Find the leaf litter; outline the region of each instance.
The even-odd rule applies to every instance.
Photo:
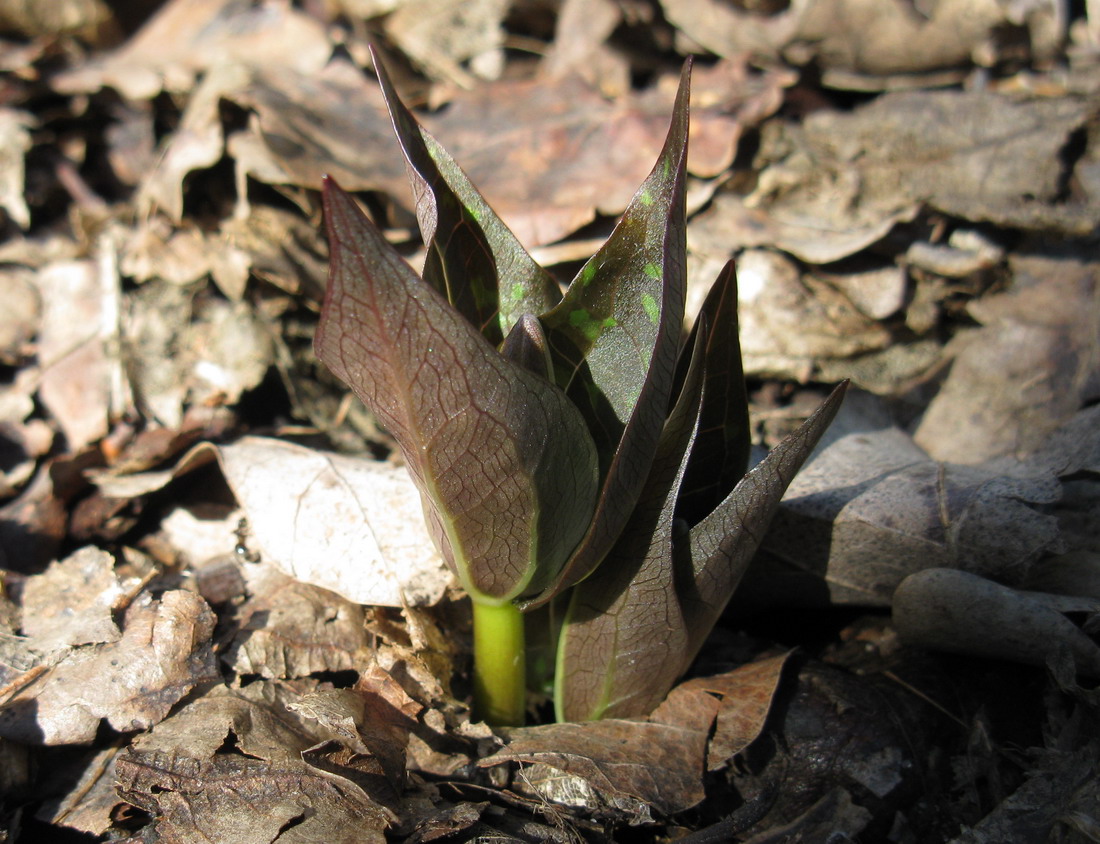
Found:
[[[0,317],[0,564],[0,830],[7,840],[37,840],[60,826],[128,840],[621,840],[655,840],[699,831],[760,841],[835,833],[908,841],[1085,840],[1097,819],[1094,679],[1099,588],[1096,266],[1087,240],[1095,227],[1095,20],[1058,18],[1044,5],[932,3],[918,15],[900,5],[837,0],[790,4],[631,4],[568,1],[556,19],[518,4],[476,3],[462,22],[419,4],[167,2],[141,15],[103,7],[83,30],[13,18],[0,50],[8,97],[0,113],[3,307]],[[864,388],[793,485],[733,606],[687,679],[647,719],[533,726],[497,734],[468,718],[469,613],[450,588],[391,440],[319,370],[309,348],[325,278],[325,245],[317,233],[322,173],[361,194],[390,240],[412,255],[415,209],[367,57],[366,32],[382,33],[423,119],[526,244],[587,258],[658,152],[682,55],[710,51],[697,69],[689,169],[689,278],[713,277],[729,257],[738,259],[741,334],[758,438],[773,444],[825,384],[847,377]],[[774,657],[773,640],[800,650]]]

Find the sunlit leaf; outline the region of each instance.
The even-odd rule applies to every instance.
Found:
[[[582,268],[557,307],[542,316],[555,367],[555,377],[583,414],[598,448],[603,484],[591,528],[557,583],[542,596],[542,600],[590,574],[619,535],[644,484],[667,413],[684,315],[685,181],[689,110],[690,62],[685,65],[666,142],[654,168],[633,199],[608,241]]]
[[[399,98],[381,62],[375,60],[375,67],[400,145],[405,154],[416,201],[416,213],[428,252],[422,278],[446,296],[452,305],[497,345],[524,313],[539,314],[553,307],[561,297],[553,277],[534,261],[441,145],[420,125]]]
[[[348,196],[331,180],[325,181],[324,205],[331,246],[330,280],[315,341],[318,357],[357,393],[397,439],[423,498],[426,516],[444,556],[471,595],[482,600],[502,602],[542,587],[556,572],[586,529],[596,493],[596,453],[582,418],[560,389],[501,356],[486,339],[403,261]]]

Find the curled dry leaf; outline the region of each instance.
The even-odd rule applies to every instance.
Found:
[[[128,608],[119,641],[73,649],[34,682],[7,700],[0,712],[0,736],[27,743],[44,744],[79,744],[93,741],[103,718],[118,732],[146,729],[164,718],[173,706],[199,682],[217,677],[211,637],[216,619],[207,604],[194,593],[178,590],[165,593],[156,601],[146,594]]]
[[[1100,646],[1070,620],[1044,596],[1021,592],[969,573],[950,569],[932,568],[910,575],[900,584],[893,597],[893,617],[902,641],[914,646],[1040,665],[1053,664],[1061,651],[1068,651],[1078,672],[1100,678]],[[1068,608],[1094,615],[1100,611],[1100,600],[1084,599]]]

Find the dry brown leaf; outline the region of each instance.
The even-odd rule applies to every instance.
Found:
[[[113,746],[94,753],[85,765],[81,777],[66,794],[46,802],[35,815],[40,820],[79,830],[93,836],[103,836],[112,825],[114,809],[124,801],[117,795],[115,762],[121,747]]]
[[[1020,100],[988,92],[933,91],[885,95],[852,112],[818,111],[798,124],[769,123],[764,127],[757,165],[763,167],[755,191],[745,199],[731,194],[718,197],[712,208],[700,216],[692,242],[710,254],[753,246],[776,246],[810,263],[835,262],[879,240],[898,222],[912,218],[924,203],[963,219],[1028,228],[1050,228],[1072,232],[1091,231],[1099,215],[1093,204],[1067,205],[1060,200],[1066,165],[1061,152],[1069,136],[1090,119],[1092,106],[1071,98]]]
[[[121,638],[116,642],[73,649],[32,684],[9,699],[0,711],[0,735],[19,741],[38,744],[79,744],[93,741],[103,718],[118,732],[146,729],[164,718],[174,704],[199,683],[217,676],[211,640],[215,619],[207,604],[194,593],[178,590],[164,593],[158,601],[146,594],[130,605],[126,613]]]
[[[629,66],[626,57],[607,46],[606,41],[623,19],[622,9],[611,0],[564,0],[558,14],[554,39],[543,59],[541,70],[550,79],[560,78],[575,72],[585,78],[588,83],[608,97],[620,97],[630,90]]]
[[[322,739],[311,731],[308,723],[287,707],[301,696],[287,684],[258,681],[239,689],[217,686],[156,725],[150,732],[136,737],[131,746],[140,753],[159,753],[169,756],[188,756],[197,760],[214,756],[228,741],[239,752],[265,761],[284,763],[298,760],[302,752]]]
[[[887,606],[897,585],[911,573],[930,567],[960,568],[1011,583],[1020,583],[1040,556],[1063,549],[1057,519],[1043,511],[1061,496],[1059,480],[1042,470],[1017,477],[1005,476],[1001,469],[942,464],[931,460],[899,429],[886,429],[842,436],[814,457],[795,478],[761,547],[769,553],[767,564],[752,568],[744,586],[763,600],[800,604],[847,603]]]
[[[288,707],[305,719],[315,720],[320,728],[330,733],[332,746],[304,758],[311,763],[335,773],[345,770],[356,772],[354,777],[377,799],[397,811],[406,781],[406,748],[410,731],[417,723],[362,684],[350,689],[320,690],[304,696]]]
[[[567,76],[548,85],[544,80],[506,81],[483,85],[454,99],[444,113],[424,118],[424,122],[485,195],[490,204],[527,247],[552,243],[592,220],[597,213],[619,215],[656,159],[666,133],[673,92],[662,85],[657,90],[609,102],[579,76]],[[714,175],[732,160],[742,125],[764,117],[762,103],[776,103],[779,76],[751,82],[745,74],[740,85],[727,87],[725,101],[696,108],[692,116],[692,140],[688,164],[691,173]],[[744,112],[744,121],[734,115]]]
[[[290,679],[308,676],[313,673],[352,670],[366,661],[369,642],[365,629],[362,608],[331,592],[291,578],[263,563],[243,567],[250,596],[238,610],[239,628],[223,658],[238,675],[259,675],[266,678]]]
[[[389,39],[433,78],[446,80],[465,88],[473,88],[476,79],[495,79],[500,76],[504,62],[504,32],[501,26],[510,6],[509,0],[403,0],[383,22]],[[469,72],[464,66],[468,62]]]
[[[1018,27],[1029,30],[1031,48],[1037,57],[1048,58],[1064,37],[1066,19],[1048,4],[1038,3],[1009,8],[993,0],[940,0],[915,8],[902,0],[811,0],[790,4],[734,4],[713,0],[663,0],[662,6],[669,21],[692,40],[714,54],[726,56],[750,53],[773,61],[783,58],[800,65],[812,63],[822,69],[824,86],[870,90],[947,84],[959,81],[975,61],[994,63],[1002,50],[997,36]],[[1010,39],[1002,37],[1008,50]]]
[[[556,770],[561,775],[542,781],[539,793],[548,798],[584,787],[571,779],[578,778],[610,806],[639,808],[639,802],[667,815],[685,810],[703,800],[703,766],[708,733],[719,703],[709,696],[681,695],[657,710],[652,717],[666,718],[669,723],[610,719],[580,723],[562,723],[507,731],[508,746],[477,763],[483,767],[515,761],[542,765]]]
[[[26,203],[24,187],[25,179],[25,154],[32,148],[30,129],[35,122],[30,115],[10,108],[0,108],[0,205],[15,224],[24,230],[30,226],[30,211]]]
[[[2,274],[6,304],[0,315],[0,361],[8,365],[13,365],[30,356],[30,342],[37,333],[42,303],[31,272],[22,268],[6,267]],[[0,413],[0,420],[10,421],[11,417],[6,413]],[[0,408],[6,403],[0,399]],[[20,421],[26,416],[20,416]]]
[[[243,187],[245,175],[269,184],[289,184],[313,190],[318,189],[323,175],[330,175],[349,191],[384,190],[411,210],[412,197],[403,162],[377,83],[346,61],[335,60],[317,73],[304,74],[277,67],[253,73],[246,83],[225,95],[252,113],[248,131],[236,132],[229,140],[228,150],[236,163],[239,186]]]
[[[404,469],[390,464],[320,452],[285,442],[248,437],[215,450],[228,482],[250,522],[258,551],[289,575],[339,593],[355,603],[388,606],[431,604],[439,601],[451,580],[426,531],[419,495]]]
[[[351,781],[297,761],[270,762],[235,754],[221,754],[201,759],[158,752],[130,751],[116,761],[120,794],[131,803],[154,815],[159,841],[231,841],[235,844],[304,844],[323,840],[329,844],[385,844],[384,831],[395,819]]]
[[[1094,262],[1074,259],[1025,256],[1010,261],[1016,282],[1008,292],[984,297],[970,304],[968,311],[984,327],[958,335],[947,348],[955,360],[945,383],[927,409],[915,434],[915,441],[937,459],[972,464],[1003,455],[1021,458],[1035,451],[1081,407],[1100,396],[1100,267]]]
[[[332,740],[334,736],[364,750],[380,732],[373,732],[366,745],[357,735],[355,703],[366,705],[349,690],[303,696],[286,685],[259,681],[234,691],[221,686],[192,702],[142,737],[119,759],[117,770],[124,798],[160,816],[160,834],[181,836],[182,841],[201,834],[218,841],[383,841],[381,833],[395,817],[378,803],[377,785],[360,775],[364,759],[356,759],[357,751]],[[327,717],[316,717],[327,700]],[[298,822],[279,836],[280,829],[292,821]],[[382,798],[393,789],[382,783]],[[309,759],[329,769],[320,771]],[[353,752],[339,754],[340,747]]]
[[[1092,677],[1100,677],[1100,646],[1065,616],[1066,612],[1094,615],[1100,611],[1100,599],[1069,600],[1015,590],[969,573],[950,569],[932,568],[910,575],[900,584],[893,597],[893,618],[901,640],[913,646],[1038,665],[1054,665],[1061,652],[1068,653],[1077,671]]]
[[[886,348],[892,337],[886,327],[860,310],[833,285],[801,272],[797,264],[780,253],[753,248],[742,253],[737,262],[740,342],[745,373],[807,380],[825,360],[846,360]],[[698,282],[709,281],[709,276],[699,272],[694,278]]]
[[[36,280],[43,307],[38,344],[39,359],[43,369],[38,395],[65,434],[69,451],[75,452],[106,435],[112,416],[124,409],[123,387],[126,383],[118,350],[117,327],[120,321],[121,290],[113,243],[106,237],[100,242],[99,259],[52,264],[40,271]]]
[[[28,578],[24,585],[22,597],[23,634],[31,639],[33,649],[40,653],[48,653],[61,648],[118,641],[122,635],[113,618],[114,613],[122,609],[136,594],[142,582],[139,578],[120,579],[115,572],[115,559],[110,553],[91,547],[85,547],[49,567],[44,573]]]
[[[318,71],[328,59],[333,48],[320,23],[285,2],[270,2],[257,5],[236,3],[232,0],[169,0],[126,44],[102,59],[94,60],[50,78],[53,88],[63,93],[91,93],[106,87],[116,88],[126,99],[150,99],[163,90],[181,93],[190,91],[198,74],[222,64],[290,67],[305,73]]]
[[[707,753],[707,769],[712,771],[722,767],[761,735],[777,691],[783,669],[787,662],[790,652],[743,665],[732,671],[709,677],[694,678],[683,683],[670,693],[670,699],[675,695],[692,693],[718,696],[717,717],[714,733],[709,742]]]

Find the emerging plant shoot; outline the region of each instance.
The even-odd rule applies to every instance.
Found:
[[[691,662],[735,589],[785,489],[832,419],[844,394],[842,384],[805,424],[745,476],[750,434],[737,331],[735,272],[729,264],[716,282],[689,337],[684,339],[685,191],[690,63],[685,66],[665,147],[606,244],[583,266],[562,297],[549,274],[531,258],[446,152],[402,104],[377,60],[379,78],[409,169],[428,257],[419,277],[331,178],[324,184],[324,208],[331,249],[331,273],[315,343],[318,357],[360,397],[397,439],[422,498],[425,516],[441,554],[473,601],[475,707],[479,716],[496,725],[522,724],[526,710],[524,613],[555,599],[566,608],[557,646],[554,706],[561,721],[644,715],[658,704]]]

